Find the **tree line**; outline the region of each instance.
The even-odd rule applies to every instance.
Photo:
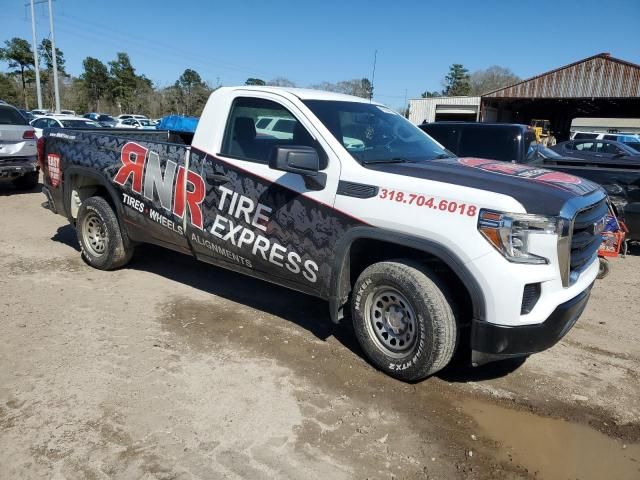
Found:
[[[484,94],[521,81],[521,78],[514,74],[510,69],[495,65],[483,70],[478,70],[471,73],[461,64],[451,64],[448,73],[442,81],[443,89],[440,91],[426,91],[421,94],[422,98],[445,96],[479,96]]]
[[[83,112],[93,111],[113,114],[128,113],[142,113],[155,118],[171,113],[199,116],[211,92],[220,86],[205,82],[198,72],[188,67],[173,84],[163,87],[156,85],[146,76],[137,72],[126,52],[117,53],[116,58],[106,63],[94,57],[86,57],[82,63],[82,73],[77,77],[66,73],[64,52],[57,47],[56,52],[61,100],[63,108]],[[30,42],[21,38],[13,38],[4,42],[4,47],[0,47],[0,60],[8,65],[8,73],[0,72],[0,99],[29,110],[36,108],[35,67],[35,57]],[[421,97],[465,95],[478,95],[516,82],[521,79],[507,68],[494,66],[471,73],[462,64],[453,64],[444,79],[442,91],[425,91]],[[45,39],[37,46],[43,108],[54,110],[52,47],[49,40]],[[307,86],[311,88],[358,96],[371,99],[375,90],[372,83],[367,77],[335,82],[323,82]],[[245,81],[245,85],[262,85],[296,87],[295,83],[284,77],[277,77],[270,80],[252,77]]]
[[[128,113],[143,113],[155,118],[170,113],[199,116],[211,92],[218,88],[204,81],[198,71],[187,68],[172,85],[165,87],[156,86],[146,75],[137,72],[126,52],[117,53],[116,58],[106,63],[94,57],[86,57],[82,63],[82,72],[78,77],[67,74],[63,50],[56,48],[61,102],[63,108],[81,112],[95,111],[113,114]],[[0,99],[28,110],[36,108],[36,86],[34,53],[29,42],[21,38],[13,38],[5,41],[0,51],[0,60],[8,65],[7,73],[0,72]],[[44,39],[38,47],[38,59],[43,100],[43,108],[54,110],[52,47],[49,39]],[[367,78],[341,81],[336,83],[325,82],[311,87],[369,98],[373,97],[373,86]],[[278,77],[267,81],[253,77],[246,80],[245,85],[297,86],[285,77]]]

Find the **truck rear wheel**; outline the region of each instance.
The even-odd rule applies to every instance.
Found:
[[[124,266],[131,258],[133,254],[133,247],[125,240],[115,213],[107,201],[101,197],[90,197],[82,202],[78,212],[76,227],[78,239],[81,248],[83,259],[92,267],[103,270],[111,270]]]
[[[446,367],[454,354],[457,338],[457,325],[452,307],[443,291],[436,283],[437,277],[426,268],[408,261],[396,260],[373,264],[362,272],[355,284],[352,305],[352,315],[355,332],[361,346],[373,365],[391,376],[404,381],[418,381]]]

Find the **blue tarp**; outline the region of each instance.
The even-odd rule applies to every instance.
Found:
[[[170,115],[162,118],[160,122],[156,127],[159,130],[167,130],[183,132],[189,132],[194,133],[196,129],[199,119],[196,117],[190,117],[178,115]]]

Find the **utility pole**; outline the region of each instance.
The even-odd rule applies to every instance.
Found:
[[[34,57],[37,100],[38,109],[42,109],[42,99],[40,79],[39,64],[37,44],[37,40],[35,22],[34,4],[34,0],[30,0],[31,21],[32,25],[32,44]]]
[[[50,31],[51,37],[52,57],[54,81],[54,85],[55,103],[56,113],[60,113],[60,101],[58,81],[57,57],[57,53],[55,45],[54,26],[53,19],[52,0],[48,0],[49,9],[49,13]]]

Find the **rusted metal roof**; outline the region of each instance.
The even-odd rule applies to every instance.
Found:
[[[612,57],[606,52],[593,56],[506,87],[484,94],[482,98],[617,98],[640,97],[640,65],[635,64]]]

